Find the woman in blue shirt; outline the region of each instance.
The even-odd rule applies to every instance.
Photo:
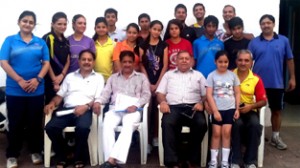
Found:
[[[43,147],[43,130],[42,126],[43,120],[44,94],[44,81],[43,79],[49,68],[49,52],[46,43],[40,38],[33,35],[32,32],[36,24],[36,15],[30,11],[25,11],[19,16],[18,23],[20,29],[19,33],[7,37],[2,45],[0,57],[1,65],[4,70],[7,74],[6,85],[6,100],[8,113],[9,131],[7,134],[8,142],[8,146],[6,151],[7,163],[7,168],[17,167],[17,157],[19,156],[22,145],[23,131],[26,130],[26,135],[28,135],[28,139],[29,149],[31,153],[31,157],[33,164],[38,164],[42,163],[42,158],[40,154]]]

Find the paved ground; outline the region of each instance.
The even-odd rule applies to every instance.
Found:
[[[264,163],[264,168],[300,168],[300,144],[299,146],[300,138],[300,106],[290,105],[286,107],[284,115],[282,130],[280,135],[282,136],[284,141],[288,144],[288,149],[284,151],[280,151],[276,149],[271,146],[267,142],[265,146]],[[138,148],[132,148],[128,159],[128,163],[122,167],[126,168],[154,168],[159,167],[157,149],[154,149],[151,155],[148,156],[148,160],[147,165],[141,166],[139,163],[140,160]],[[19,159],[19,168],[39,168],[43,167],[42,165],[36,166],[32,166],[28,152],[24,149],[20,158]],[[7,141],[4,134],[0,134],[0,168],[5,168],[6,161],[5,156],[5,149]],[[271,128],[267,126],[265,136],[268,139],[271,135]]]

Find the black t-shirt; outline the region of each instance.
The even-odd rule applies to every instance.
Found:
[[[186,25],[184,25],[184,27],[182,31],[180,36],[191,42],[192,45],[195,39],[196,41],[197,37],[196,33],[194,29],[195,28],[189,27]],[[166,32],[164,36],[164,41],[165,41],[170,38],[170,34]],[[168,31],[167,29],[166,31]]]
[[[145,68],[151,84],[155,85],[158,80],[162,70],[164,64],[163,59],[164,61],[164,50],[167,46],[167,43],[163,41],[158,41],[160,42],[156,45],[150,45],[145,42],[141,45],[142,50],[143,48],[144,54],[142,57],[142,61],[143,65]]]
[[[70,55],[70,47],[69,42],[64,36],[60,41],[53,31],[43,36],[43,38],[45,41],[49,49],[50,57],[50,64],[53,71],[55,75],[57,75],[61,73],[67,61],[68,55]],[[49,36],[50,34],[54,36],[54,47],[53,45],[54,54],[52,57],[51,54],[50,40]]]
[[[236,68],[236,59],[238,51],[242,49],[247,49],[249,44],[250,40],[244,38],[240,40],[234,40],[232,37],[224,42],[224,47],[227,52],[228,52],[229,56],[229,64],[228,69],[230,69],[231,70]]]

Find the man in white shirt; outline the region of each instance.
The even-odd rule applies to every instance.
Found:
[[[193,59],[189,52],[185,51],[179,51],[177,57],[177,69],[169,71],[164,75],[156,91],[158,100],[160,104],[160,110],[163,114],[162,121],[162,133],[164,152],[164,164],[168,167],[172,167],[174,168],[179,167],[179,153],[178,148],[182,126],[189,126],[190,128],[188,154],[186,154],[188,158],[188,163],[190,167],[197,167],[200,163],[200,146],[206,131],[207,131],[207,126],[203,108],[203,104],[206,98],[205,82],[206,81],[203,75],[199,72],[192,69]]]
[[[53,111],[57,106],[59,110],[70,109],[74,109],[74,113],[62,116],[53,115],[52,119],[48,123],[45,127],[46,132],[51,140],[53,145],[53,149],[55,152],[58,160],[57,167],[66,167],[66,155],[65,150],[66,144],[62,134],[63,129],[68,126],[75,126],[75,153],[74,158],[75,162],[75,166],[84,166],[86,159],[87,150],[88,148],[87,141],[90,130],[90,126],[92,122],[92,112],[91,107],[95,99],[99,97],[101,93],[104,86],[104,78],[93,70],[95,63],[95,55],[92,51],[88,50],[82,50],[79,55],[79,70],[78,70],[67,75],[62,84],[57,94],[51,101],[48,105],[45,106],[44,110],[46,114]],[[63,106],[59,108],[61,102],[63,102]]]
[[[141,118],[141,112],[138,111],[138,108],[140,108],[144,105],[149,102],[151,95],[149,82],[147,78],[144,74],[134,71],[134,63],[135,55],[132,51],[128,51],[124,50],[120,54],[121,71],[110,76],[104,89],[101,95],[95,102],[93,107],[94,111],[100,111],[101,104],[110,103],[109,111],[105,113],[103,124],[103,139],[104,155],[106,162],[99,167],[104,168],[112,168],[117,167],[117,162],[126,163],[133,132],[137,128],[136,123],[140,122]],[[116,105],[120,105],[116,103],[117,96],[124,95],[129,96],[132,98],[136,98],[137,101],[130,104],[124,110],[118,111],[115,110]],[[115,127],[119,125],[122,122],[122,130],[116,142],[115,138]],[[124,101],[121,98],[120,101]]]

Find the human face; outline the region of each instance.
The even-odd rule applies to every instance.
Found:
[[[128,41],[132,42],[136,42],[137,36],[138,38],[138,33],[137,29],[133,27],[128,27],[130,28],[126,31],[127,39]]]
[[[64,18],[60,18],[54,23],[52,23],[52,27],[54,31],[57,35],[61,35],[66,31],[67,27],[67,20]]]
[[[141,30],[149,30],[150,26],[150,20],[148,18],[144,17],[145,18],[141,18],[139,22],[139,26],[141,27]]]
[[[91,54],[88,52],[84,52],[81,56],[78,62],[79,63],[80,71],[83,72],[91,72],[94,67],[95,63],[95,60],[93,58],[92,54]]]
[[[115,14],[113,13],[107,13],[105,16],[105,18],[107,22],[108,26],[115,26],[116,22],[117,22],[117,18]]]
[[[134,63],[133,59],[129,56],[125,56],[121,61],[121,63],[122,73],[131,74],[133,72],[134,68]]]
[[[20,28],[20,32],[27,34],[31,34],[35,26],[35,21],[33,17],[31,16],[26,16],[22,18],[18,23],[18,24]]]
[[[187,15],[187,14],[184,8],[178,8],[175,13],[175,18],[181,21],[181,22],[185,22]]]
[[[228,22],[231,18],[235,17],[235,14],[236,16],[234,9],[230,6],[228,6],[224,8],[223,11],[223,18],[225,22]]]
[[[150,29],[151,38],[152,37],[156,39],[157,37],[158,39],[161,34],[162,28],[160,24],[154,24]]]
[[[183,52],[178,55],[177,56],[176,62],[178,70],[182,72],[185,72],[189,70],[192,66],[192,58],[188,52]]]
[[[234,39],[238,39],[238,40],[243,38],[243,27],[241,26],[235,26],[232,30],[231,28],[231,32],[232,34]]]
[[[247,71],[251,68],[253,61],[250,54],[248,53],[242,53],[238,55],[236,61],[237,66],[238,70],[238,71],[242,72],[246,72]]]
[[[217,67],[217,71],[220,72],[226,72],[228,67],[229,61],[226,55],[223,55],[219,57],[215,62]]]
[[[83,17],[79,17],[75,22],[74,24],[73,22],[73,27],[75,32],[77,33],[82,34],[85,32],[86,28],[86,19]]]
[[[217,26],[215,24],[209,23],[208,23],[205,28],[206,33],[208,37],[213,38],[215,34],[215,33],[217,30]]]
[[[95,27],[95,32],[96,32],[98,36],[103,36],[107,35],[108,29],[106,25],[107,24],[105,24],[102,22],[98,23]]]
[[[268,35],[269,35],[273,34],[273,30],[275,26],[275,23],[270,20],[269,18],[267,18],[263,19],[260,23],[260,26],[263,34]]]
[[[194,15],[196,19],[203,20],[203,19],[205,15],[205,11],[202,6],[198,5],[197,8],[196,6],[193,12]]]
[[[176,38],[180,36],[180,28],[175,24],[171,24],[169,28],[169,32],[171,37]]]

